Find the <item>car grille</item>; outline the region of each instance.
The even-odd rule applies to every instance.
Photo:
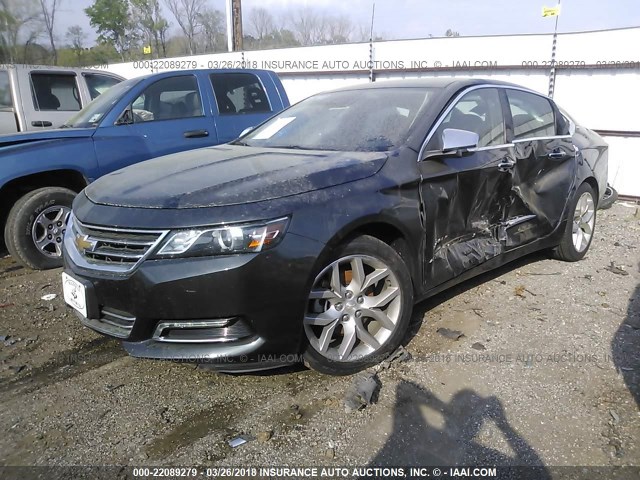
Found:
[[[70,238],[65,239],[67,250],[73,252],[72,259],[82,267],[118,272],[126,272],[131,270],[143,260],[166,235],[169,231],[158,231],[111,228],[85,225],[72,216]]]

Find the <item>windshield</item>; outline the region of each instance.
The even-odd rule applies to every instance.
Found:
[[[388,87],[324,93],[306,99],[277,115],[258,128],[238,140],[236,144],[260,147],[350,151],[386,151],[402,145],[419,113],[435,96],[436,88],[418,88]]]
[[[86,106],[63,125],[63,127],[76,128],[87,128],[96,127],[105,115],[110,111],[113,106],[129,88],[132,87],[141,80],[138,78],[124,81],[110,88]]]

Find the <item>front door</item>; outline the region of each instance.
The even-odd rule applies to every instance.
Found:
[[[514,164],[513,146],[506,144],[505,122],[500,94],[497,88],[479,88],[468,92],[446,112],[426,147],[426,159],[419,164],[421,176],[421,192],[426,230],[425,258],[429,260],[425,266],[426,288],[432,288],[502,253],[504,248],[498,237],[499,230],[504,221],[510,196],[511,180],[508,168]],[[442,154],[442,134],[445,129],[459,129],[477,133],[480,139],[477,148],[462,157]]]
[[[128,123],[98,128],[93,140],[102,174],[140,161],[182,151],[218,144],[217,133],[211,117],[205,115],[197,78],[193,74],[161,79],[148,86],[133,102],[130,111],[124,113],[131,116],[132,123]]]

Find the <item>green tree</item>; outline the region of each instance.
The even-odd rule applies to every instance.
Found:
[[[139,27],[140,33],[146,44],[151,45],[154,56],[159,55],[166,57],[167,51],[167,43],[166,36],[169,24],[162,14],[162,11],[159,0],[130,0],[132,13],[135,22]]]
[[[99,35],[98,40],[103,43],[110,44],[115,48],[124,63],[131,50],[137,41],[136,28],[132,19],[130,8],[128,0],[95,0],[92,6],[85,9],[85,13],[89,16],[91,26],[94,27]]]

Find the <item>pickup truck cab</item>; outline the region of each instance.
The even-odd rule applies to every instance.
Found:
[[[72,202],[76,194],[100,176],[141,161],[177,152],[225,143],[235,139],[246,129],[258,125],[271,116],[289,106],[289,100],[279,79],[274,72],[262,70],[191,70],[166,72],[127,80],[115,85],[66,122],[61,129],[4,136],[0,136],[0,224],[3,228],[6,247],[15,259],[26,266],[37,269],[53,268],[61,265],[61,244]]]
[[[54,128],[58,127],[109,88],[123,81],[123,77],[100,70],[12,64],[13,65],[0,65],[0,134],[8,134]]]

